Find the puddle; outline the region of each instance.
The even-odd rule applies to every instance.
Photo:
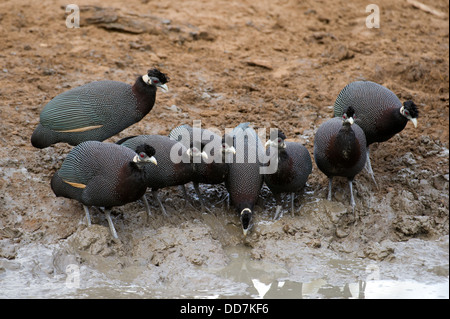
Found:
[[[154,281],[147,267],[134,265],[122,270],[119,277],[87,265],[67,264],[66,273],[57,271],[55,267],[54,252],[59,249],[58,245],[29,244],[20,248],[14,260],[0,259],[0,298],[247,298],[281,298],[285,299],[322,298],[449,298],[449,281],[448,272],[436,274],[429,271],[429,276],[417,276],[424,281],[401,278],[395,265],[387,271],[388,263],[380,264],[360,259],[351,260],[335,259],[323,260],[316,279],[302,282],[293,279],[299,275],[293,276],[288,269],[277,264],[263,261],[253,260],[250,254],[250,248],[238,245],[225,250],[231,261],[224,267],[213,269],[204,269],[197,267],[195,272],[182,274],[210,283],[211,288],[205,288],[180,290],[178,286],[165,285]],[[387,277],[398,277],[391,280]]]
[[[329,269],[334,269],[336,273],[348,274],[360,273],[363,268],[366,278],[353,282],[347,282],[342,285],[329,284],[325,278],[320,278],[307,282],[298,282],[289,280],[289,271],[275,264],[251,260],[249,252],[244,248],[234,248],[227,250],[233,261],[218,273],[220,276],[247,284],[247,294],[243,297],[272,299],[277,298],[287,299],[316,298],[449,298],[449,280],[446,276],[439,282],[427,284],[412,280],[380,280],[380,268],[375,263],[359,260],[340,260],[332,259],[324,266]]]

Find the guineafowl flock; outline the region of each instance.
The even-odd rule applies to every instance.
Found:
[[[168,214],[158,195],[158,189],[179,185],[186,197],[185,183],[193,182],[195,191],[200,201],[202,211],[208,210],[207,204],[200,193],[199,184],[224,184],[227,191],[228,203],[233,206],[240,219],[244,237],[251,228],[254,209],[264,183],[270,189],[277,203],[275,218],[279,218],[282,207],[281,194],[286,193],[291,194],[291,212],[294,216],[294,194],[303,189],[312,171],[312,161],[309,150],[300,143],[286,141],[286,136],[280,129],[264,144],[250,123],[242,123],[232,130],[223,135],[186,124],[173,128],[168,136],[156,135],[129,136],[115,143],[102,142],[144,118],[155,105],[157,87],[167,92],[168,76],[156,69],[151,69],[132,85],[115,81],[96,81],[64,92],[52,99],[43,109],[40,115],[40,122],[31,136],[31,142],[34,147],[43,149],[57,143],[65,143],[74,146],[51,180],[51,188],[55,195],[77,200],[83,205],[88,225],[90,221],[89,207],[93,206],[104,209],[113,238],[118,238],[110,214],[111,207],[124,205],[141,199],[147,211],[147,216],[152,216],[145,193],[150,188],[164,216]],[[320,125],[315,134],[313,156],[318,169],[329,178],[328,200],[332,200],[332,181],[335,176],[347,177],[350,190],[350,203],[352,208],[356,205],[352,189],[354,177],[365,168],[376,184],[369,156],[369,146],[375,142],[384,142],[403,130],[409,120],[417,127],[418,109],[412,101],[406,101],[402,104],[394,93],[381,85],[368,81],[357,81],[349,84],[338,94],[334,107],[334,116]]]

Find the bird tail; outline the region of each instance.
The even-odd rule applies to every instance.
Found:
[[[35,147],[41,149],[45,148],[57,142],[55,137],[54,136],[54,132],[51,130],[41,125],[43,124],[38,124],[31,137],[31,144]]]

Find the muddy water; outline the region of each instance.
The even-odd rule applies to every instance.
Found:
[[[398,243],[394,260],[377,262],[359,258],[340,258],[334,253],[323,251],[319,255],[307,251],[303,259],[311,264],[284,265],[254,259],[248,246],[238,245],[224,249],[229,261],[222,266],[212,267],[197,266],[182,270],[176,269],[184,279],[177,282],[172,281],[159,271],[152,272],[153,266],[137,262],[127,263],[124,259],[108,258],[106,264],[104,257],[87,260],[79,255],[69,253],[66,243],[47,245],[31,243],[20,248],[14,260],[0,259],[0,298],[449,298],[448,255],[448,235],[436,241],[411,240],[405,243]],[[424,258],[423,252],[431,249],[433,253]]]
[[[326,201],[324,189],[309,183],[304,193],[296,198],[297,213],[293,217],[286,209],[279,220],[273,220],[274,201],[269,191],[263,187],[260,203],[256,207],[255,224],[247,238],[243,239],[239,219],[235,213],[227,210],[224,198],[225,190],[220,186],[201,189],[209,205],[210,213],[201,213],[196,207],[199,202],[190,186],[188,192],[193,199],[193,206],[184,207],[184,198],[177,189],[162,191],[160,195],[171,217],[163,217],[156,202],[149,196],[152,207],[153,215],[145,225],[145,208],[140,201],[114,209],[112,216],[121,240],[113,241],[104,214],[92,209],[93,226],[85,227],[82,206],[71,201],[49,197],[46,202],[50,208],[37,211],[33,216],[53,220],[56,216],[67,215],[61,223],[51,222],[47,226],[29,231],[4,228],[0,242],[0,298],[449,298],[449,238],[446,229],[448,210],[444,210],[441,218],[438,209],[431,209],[436,217],[421,215],[414,208],[421,203],[412,196],[396,197],[390,193],[380,201],[370,191],[370,183],[358,183],[355,188],[358,198],[365,197],[365,201],[359,201],[360,207],[354,212],[345,204],[348,199],[347,184],[337,182],[334,191],[335,201]],[[431,198],[448,198],[448,186],[443,187],[438,193],[431,182],[419,184],[421,190]],[[27,170],[13,171],[4,170],[6,178],[21,176],[34,183],[31,175]],[[15,222],[21,222],[20,215]]]
[[[380,29],[367,29],[364,23],[365,1],[307,1],[232,1],[223,6],[223,1],[171,1],[155,7],[153,1],[112,1],[83,9],[82,20],[86,22],[91,14],[116,12],[121,23],[135,21],[146,27],[149,13],[161,22],[161,32],[136,34],[117,32],[101,23],[70,29],[65,28],[64,9],[47,0],[37,1],[1,1],[0,15],[2,34],[0,133],[0,297],[149,297],[154,298],[185,297],[214,298],[239,297],[338,298],[351,297],[448,297],[449,171],[448,18],[442,19],[399,1],[380,0],[379,7],[389,7],[387,21]],[[50,179],[70,150],[66,144],[36,151],[28,141],[39,120],[39,112],[51,98],[70,88],[101,79],[129,82],[152,65],[162,67],[171,77],[170,94],[158,94],[156,106],[148,116],[111,140],[139,134],[166,134],[178,125],[201,119],[205,127],[225,128],[249,121],[257,127],[280,127],[291,140],[302,142],[312,153],[315,129],[332,115],[332,106],[339,91],[352,80],[370,80],[385,85],[403,100],[413,99],[420,109],[419,127],[410,126],[387,142],[371,146],[371,160],[380,189],[376,189],[366,173],[359,174],[355,183],[358,223],[343,203],[348,204],[348,185],[337,181],[334,190],[334,204],[318,200],[326,197],[327,178],[314,166],[300,211],[294,219],[287,213],[279,222],[273,222],[259,209],[256,224],[249,239],[243,243],[238,220],[217,212],[204,216],[182,210],[180,195],[163,190],[161,196],[173,218],[166,220],[155,216],[149,228],[142,227],[143,203],[134,203],[115,209],[113,218],[122,243],[112,242],[104,216],[93,213],[93,226],[88,229],[78,223],[84,211],[75,201],[55,197],[50,188]],[[448,13],[448,1],[428,2],[439,11]],[[136,26],[119,23],[119,27],[136,30]],[[274,199],[265,193],[266,204]],[[212,198],[209,208],[221,198]]]

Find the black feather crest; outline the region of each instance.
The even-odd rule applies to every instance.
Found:
[[[159,79],[162,84],[169,82],[170,78],[165,74],[159,71],[159,70],[155,68],[153,69],[148,70],[148,76],[151,77],[155,77]]]
[[[405,109],[408,110],[409,113],[412,118],[418,118],[419,112],[417,108],[417,106],[413,101],[409,100],[407,101],[405,101],[404,104],[403,103]]]
[[[349,106],[345,111],[344,113],[347,115],[347,118],[354,117],[355,111],[353,107],[351,106]]]
[[[149,157],[154,156],[156,152],[154,148],[151,146],[147,144],[142,144],[136,147],[136,153],[140,154],[142,152],[146,153]]]

